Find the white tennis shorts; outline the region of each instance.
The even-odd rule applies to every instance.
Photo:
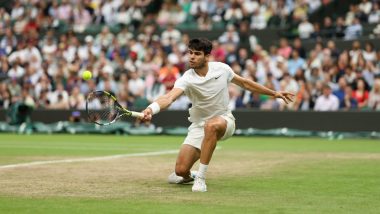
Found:
[[[200,123],[192,123],[188,129],[188,133],[186,138],[185,139],[183,144],[187,144],[199,149],[201,149],[202,142],[204,137],[204,122]],[[234,116],[230,113],[223,115],[220,116],[227,121],[227,127],[225,132],[223,136],[220,140],[225,140],[232,136],[234,134],[235,130],[235,120]]]

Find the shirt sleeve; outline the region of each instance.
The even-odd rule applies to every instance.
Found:
[[[227,73],[227,78],[228,82],[231,82],[235,75],[234,71],[232,69],[229,65],[225,64],[223,64],[223,67],[224,69]]]
[[[174,85],[174,88],[179,88],[183,90],[184,91],[186,91],[188,84],[183,75],[182,77],[181,77],[178,79],[176,81]]]

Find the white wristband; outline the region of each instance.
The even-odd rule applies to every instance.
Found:
[[[158,103],[156,102],[151,103],[148,107],[149,108],[151,108],[152,112],[152,114],[156,114],[160,112],[160,107]]]

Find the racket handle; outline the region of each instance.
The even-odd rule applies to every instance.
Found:
[[[131,115],[132,117],[143,118],[144,116],[144,114],[140,112],[131,111]]]

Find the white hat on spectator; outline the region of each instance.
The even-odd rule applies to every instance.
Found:
[[[91,35],[87,35],[85,38],[85,42],[88,43],[93,41],[93,37]]]

